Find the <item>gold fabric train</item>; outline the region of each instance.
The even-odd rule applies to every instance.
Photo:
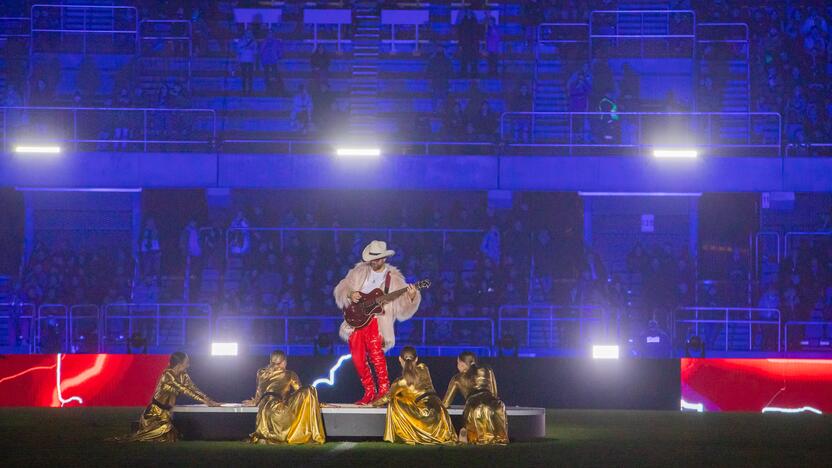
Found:
[[[178,433],[172,423],[171,411],[175,405],[177,395],[183,394],[206,405],[210,400],[191,380],[188,374],[184,372],[177,374],[172,368],[166,368],[158,382],[151,402],[145,409],[140,418],[138,431],[131,435],[114,439],[123,442],[175,442],[178,438]]]
[[[325,438],[322,417],[316,389],[312,387],[301,387],[297,374],[289,370],[266,367],[259,370],[257,376],[257,391],[253,399],[258,405],[256,424],[256,431],[250,435],[250,442],[256,444],[298,444],[313,443],[324,444]]]
[[[493,370],[487,366],[472,365],[466,372],[459,373],[452,378],[443,401],[443,406],[449,407],[458,391],[466,401],[463,413],[463,422],[468,443],[477,444],[508,444],[507,420],[504,402],[498,399],[496,380]]]
[[[436,393],[431,379],[428,367],[421,362],[415,365],[415,382],[410,386],[403,377],[393,382],[388,393],[374,402],[374,406],[388,404],[386,426],[384,436],[385,441],[396,443],[419,444],[453,444],[456,439],[449,413]]]

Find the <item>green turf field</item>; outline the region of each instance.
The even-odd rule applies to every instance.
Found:
[[[538,442],[512,444],[506,447],[408,447],[376,442],[350,443],[332,442],[322,446],[287,447],[279,446],[250,446],[241,442],[181,442],[169,445],[149,444],[120,444],[104,442],[105,438],[127,432],[131,422],[139,416],[140,408],[78,408],[56,409],[34,408],[7,408],[0,411],[0,465],[12,467],[32,465],[68,466],[143,465],[188,466],[223,465],[230,468],[246,465],[271,466],[340,466],[361,464],[368,468],[387,466],[579,466],[677,466],[681,465],[784,466],[832,466],[832,417],[812,415],[697,413],[630,411],[601,411],[552,410],[547,413],[548,438]]]

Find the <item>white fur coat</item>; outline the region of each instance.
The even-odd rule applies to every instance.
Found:
[[[418,309],[421,299],[421,293],[417,291],[415,299],[411,300],[406,293],[395,300],[383,306],[384,314],[377,317],[380,332],[383,339],[383,348],[386,352],[395,345],[395,332],[394,325],[395,321],[405,321],[412,317]],[[351,303],[350,292],[359,291],[370,274],[371,268],[368,263],[363,262],[358,264],[347,273],[346,277],[337,284],[333,292],[334,298],[338,307],[342,309]],[[387,265],[390,276],[390,282],[389,293],[408,286],[401,272],[391,265]],[[340,337],[347,342],[354,329],[344,321],[341,325],[339,332]]]

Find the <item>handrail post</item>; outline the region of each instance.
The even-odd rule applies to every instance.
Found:
[[[728,349],[728,332],[729,334],[728,327],[728,316],[729,312],[727,307],[725,310],[725,332],[724,330],[725,336],[725,350],[727,353]]]

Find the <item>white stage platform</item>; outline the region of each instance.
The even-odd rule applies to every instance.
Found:
[[[204,405],[178,405],[173,409],[174,424],[186,440],[243,440],[254,430],[257,408],[233,404],[224,404],[219,407],[208,407]],[[378,408],[348,404],[326,404],[321,408],[327,439],[380,439],[384,434],[386,408]],[[545,420],[546,414],[544,408],[507,407],[510,440],[531,440],[545,437],[546,424]],[[461,424],[462,406],[452,406],[449,410],[455,426],[458,430]]]

